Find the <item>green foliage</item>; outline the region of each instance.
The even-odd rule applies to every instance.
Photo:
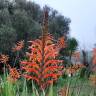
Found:
[[[2,87],[2,94],[0,96],[16,96],[16,92],[15,87],[14,85],[6,81],[5,81],[3,86],[5,87]],[[3,83],[3,82],[2,81],[2,83]]]
[[[82,68],[80,71],[80,78],[89,78],[91,72],[90,71],[88,68]]]
[[[60,90],[62,88],[63,90],[63,87],[66,91],[66,94],[69,94],[65,96],[95,96],[96,94],[96,88],[91,85],[90,84],[89,80],[87,78],[83,78],[81,79],[77,77],[79,76],[69,77],[71,78],[67,77],[66,79],[64,78],[63,80],[62,76],[58,81],[57,83],[59,84],[55,85],[52,85],[50,86],[48,91],[46,95],[45,93],[45,89],[41,95],[37,90],[39,89],[37,88],[36,87],[32,81],[32,85],[31,87],[29,86],[28,85],[26,81],[26,79],[20,78],[20,80],[19,80],[14,83],[11,82],[7,80],[8,75],[9,74],[5,73],[4,78],[1,78],[0,76],[0,96],[57,96],[58,90]],[[31,90],[31,91],[28,90],[32,89]]]
[[[11,50],[11,49],[13,45],[13,43],[15,43],[17,36],[15,29],[14,29],[10,26],[6,25],[2,25],[0,28],[0,52],[5,52]]]
[[[64,16],[55,14],[54,16],[51,16],[49,20],[51,21],[49,22],[49,32],[54,35],[53,36],[55,36],[56,39],[59,37],[63,36],[64,34],[68,34],[69,31],[69,25],[71,21],[70,20],[69,18],[64,18]],[[55,13],[52,13],[52,15]],[[54,12],[54,11],[53,11]]]
[[[76,39],[74,38],[70,38],[68,41],[68,49],[71,50],[69,51],[73,53],[77,48],[78,47],[78,43]]]
[[[10,26],[12,22],[11,21],[10,15],[8,9],[6,8],[2,8],[4,9],[0,10],[0,27],[3,25],[1,24],[9,26],[9,24]]]
[[[48,95],[46,96],[53,96],[53,85],[54,84],[50,85]]]

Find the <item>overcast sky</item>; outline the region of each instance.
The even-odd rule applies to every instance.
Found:
[[[91,49],[94,45],[96,42],[96,0],[30,0],[33,1],[39,4],[43,7],[45,4],[57,10],[63,15],[70,18],[72,22],[71,21],[70,28],[71,29],[70,32],[71,36],[76,38],[79,41],[80,47],[84,48],[85,46],[87,49]]]

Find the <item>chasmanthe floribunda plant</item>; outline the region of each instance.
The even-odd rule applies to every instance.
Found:
[[[52,84],[53,81],[57,80],[60,75],[62,75],[63,63],[62,65],[63,61],[64,60],[58,60],[57,57],[59,55],[60,45],[58,48],[58,43],[54,43],[53,38],[51,35],[46,35],[48,36],[45,36],[44,40],[42,43],[42,38],[34,40],[35,41],[30,41],[31,45],[29,46],[30,52],[27,52],[28,60],[24,61],[21,62],[21,66],[23,67],[21,67],[24,71],[23,76],[26,77],[29,81],[30,79],[36,82],[40,87],[40,89],[44,90],[47,87],[51,84]]]
[[[48,33],[48,13],[46,9],[44,13],[45,18],[44,21],[44,25],[42,29],[43,30],[42,32],[42,36],[38,39],[32,41],[28,41],[30,42],[29,50],[31,51],[26,53],[28,54],[26,54],[28,58],[27,60],[23,61],[21,61],[21,69],[22,69],[24,73],[23,72],[23,76],[29,80],[30,80],[34,81],[36,85],[38,85],[41,91],[44,92],[44,90],[50,86],[53,82],[57,80],[60,75],[62,75],[62,70],[64,66],[63,65],[63,60],[58,60],[59,52],[62,47],[65,47],[64,37],[59,38],[58,40],[54,40],[53,36],[52,35]]]

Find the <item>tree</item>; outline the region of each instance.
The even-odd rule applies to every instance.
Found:
[[[17,34],[17,39],[18,41],[23,40],[25,41],[25,45],[26,47],[28,43],[27,42],[28,40],[35,39],[39,36],[40,36],[41,28],[40,29],[40,24],[38,23],[29,16],[28,15],[26,11],[24,10],[20,11],[22,10],[17,10],[13,13],[15,14],[12,16],[12,22],[13,26],[16,30]]]
[[[65,18],[64,16],[60,15],[56,15],[53,17],[52,15],[51,19],[49,16],[50,20],[49,25],[49,32],[54,35],[55,39],[56,38],[63,36],[64,36],[65,32],[67,35],[69,31],[69,26],[70,22],[71,22],[69,18]]]
[[[16,3],[25,3],[27,1],[25,0],[15,0]]]
[[[7,25],[11,25],[11,20],[10,15],[8,9],[4,8],[5,9],[0,10],[0,27],[2,24]]]
[[[70,60],[71,60],[72,55],[75,50],[77,49],[78,45],[78,43],[76,39],[74,38],[70,38],[68,41],[68,47]]]
[[[10,26],[6,25],[2,25],[0,28],[0,53],[3,53],[1,52],[5,53],[9,51],[9,49],[10,51],[13,45],[16,41],[17,35],[15,29],[14,29]]]

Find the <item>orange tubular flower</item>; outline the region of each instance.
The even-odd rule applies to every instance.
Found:
[[[22,75],[25,77],[29,80],[31,79],[32,80],[36,81],[37,83],[40,87],[41,88],[46,88],[46,86],[51,85],[49,84],[55,80],[57,80],[60,75],[63,75],[61,74],[62,72],[63,66],[62,64],[63,60],[57,60],[56,57],[57,57],[59,53],[59,50],[56,42],[56,44],[53,43],[53,37],[49,35],[47,36],[46,36],[44,44],[44,48],[42,45],[43,45],[42,38],[37,40],[31,41],[29,42],[31,42],[31,46],[29,47],[30,51],[30,53],[27,52],[27,55],[29,59],[28,61],[21,61],[22,70],[23,70],[26,72]]]
[[[0,57],[0,61],[1,63],[5,63],[6,64],[7,63],[9,59],[8,55],[1,54]]]
[[[14,51],[12,52],[19,51],[23,48],[24,44],[24,41],[20,41],[18,42],[17,43],[12,49]]]
[[[16,80],[20,78],[20,74],[17,70],[16,68],[11,68],[10,66],[9,71],[9,77],[11,77],[14,81],[18,81]]]
[[[63,35],[60,39],[59,37],[58,43],[57,43],[59,48],[64,48],[68,46],[66,45],[64,36]]]
[[[66,69],[66,73],[69,74],[74,74],[79,70],[85,66],[82,64],[76,64],[74,65],[73,66]]]

